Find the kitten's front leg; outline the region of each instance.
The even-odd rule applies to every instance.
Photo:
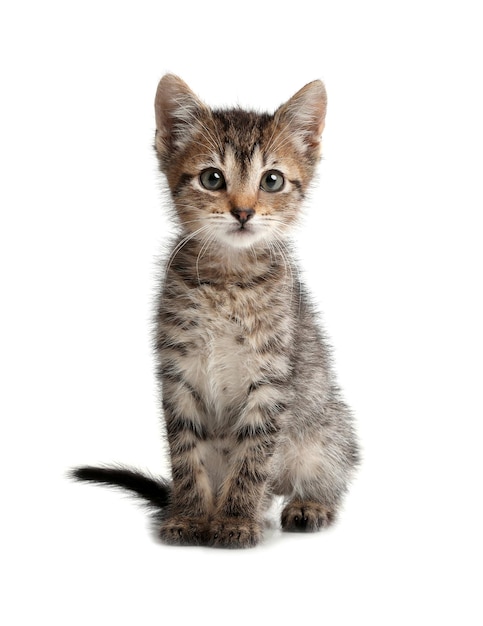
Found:
[[[221,547],[242,548],[255,546],[262,538],[262,512],[273,454],[279,429],[278,420],[285,407],[281,404],[260,406],[250,416],[250,421],[238,427],[234,446],[231,454],[229,475],[222,485],[210,531],[212,545]]]
[[[166,401],[163,403],[171,456],[173,487],[170,504],[168,508],[166,517],[162,522],[159,533],[162,540],[168,543],[178,545],[198,545],[207,543],[208,539],[209,524],[208,520],[213,506],[213,495],[210,481],[200,455],[200,444],[206,436],[199,421],[181,412],[181,407]]]

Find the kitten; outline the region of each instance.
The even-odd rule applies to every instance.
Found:
[[[159,530],[160,538],[170,544],[250,547],[261,540],[263,513],[275,495],[286,497],[280,523],[285,531],[316,531],[332,523],[359,458],[349,409],[342,400],[332,372],[328,350],[307,293],[300,282],[288,239],[299,214],[320,157],[320,140],[326,113],[326,91],[320,80],[308,84],[271,115],[241,110],[211,110],[175,75],[165,75],[159,83],[155,103],[157,129],[155,143],[161,170],[167,178],[180,233],[166,264],[164,281],[157,309],[155,344],[173,481],[156,480],[125,468],[79,467],[72,472],[77,479],[120,486],[131,490],[164,511]]]

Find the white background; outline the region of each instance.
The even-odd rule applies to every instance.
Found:
[[[7,625],[295,624],[370,625],[482,624],[481,455],[482,422],[481,241],[483,124],[481,19],[476,1],[429,1],[237,2],[21,2],[3,2],[0,11],[1,93],[0,97],[1,413],[1,623]],[[341,385],[355,412],[365,460],[336,528],[315,536],[287,536],[274,528],[260,548],[239,552],[167,547],[153,541],[145,511],[119,493],[66,481],[63,472],[73,464],[118,461],[159,472],[166,470],[150,346],[150,324],[158,256],[169,232],[162,184],[152,148],[154,128],[153,100],[157,82],[166,70],[180,74],[209,105],[237,104],[272,110],[308,81],[323,78],[330,100],[319,179],[297,237],[302,264],[332,341]]]

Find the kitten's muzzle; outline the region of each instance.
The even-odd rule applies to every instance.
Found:
[[[250,208],[233,208],[230,212],[240,223],[242,226],[255,214],[255,210]]]

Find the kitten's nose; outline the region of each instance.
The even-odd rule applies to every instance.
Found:
[[[234,208],[230,210],[232,214],[243,226],[255,213],[255,210],[250,208]]]

